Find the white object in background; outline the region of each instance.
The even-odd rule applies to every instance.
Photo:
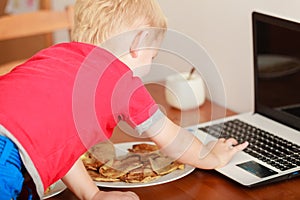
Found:
[[[189,73],[178,73],[180,74],[171,75],[166,78],[166,86],[165,90],[166,100],[172,107],[182,110],[187,110],[197,108],[203,104],[205,100],[205,88],[203,79],[197,74],[193,74],[189,80],[187,79],[189,75]]]

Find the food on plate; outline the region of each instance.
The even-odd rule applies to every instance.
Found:
[[[110,160],[114,159],[115,157],[115,150],[113,144],[112,144],[109,142],[103,142],[93,146],[90,150],[81,156],[81,158],[87,170],[92,170],[97,171],[100,166],[101,166]]]
[[[94,181],[101,182],[116,182],[139,183],[146,183],[155,180],[160,177],[170,173],[178,169],[183,170],[185,166],[181,163],[162,154],[156,145],[146,143],[142,143],[133,145],[132,148],[128,149],[128,153],[126,155],[118,157],[114,154],[109,157],[111,158],[103,162],[96,159],[97,155],[95,155],[89,151],[82,156],[83,162],[89,174]],[[112,153],[113,151],[109,152]]]
[[[145,143],[140,143],[142,144],[136,144],[132,146],[132,149],[128,149],[129,152],[136,153],[147,153],[154,152],[159,150],[157,146],[155,145],[153,145]]]

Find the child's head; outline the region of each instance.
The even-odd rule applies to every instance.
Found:
[[[98,45],[111,38],[124,32],[147,27],[153,27],[162,29],[166,29],[166,19],[161,10],[156,0],[77,0],[75,6],[75,16],[74,27],[72,31],[72,40],[75,41],[88,43]]]
[[[147,73],[153,57],[158,53],[153,47],[158,47],[167,28],[166,19],[158,3],[154,0],[77,0],[75,6],[75,12],[74,27],[72,33],[72,40],[74,41],[88,43],[98,45],[109,50],[117,56],[129,67],[133,70],[136,75],[141,76]]]

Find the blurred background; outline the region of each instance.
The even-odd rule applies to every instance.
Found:
[[[244,112],[253,110],[253,84],[252,35],[251,12],[256,11],[273,15],[294,21],[300,22],[300,0],[288,0],[284,1],[280,0],[228,0],[224,1],[216,0],[187,0],[183,1],[175,0],[158,0],[168,19],[169,28],[180,32],[196,42],[204,48],[215,63],[223,79],[227,101],[225,102],[218,102],[218,97],[215,102],[226,106],[236,112]],[[17,41],[6,41],[0,43],[0,63],[5,62],[13,57],[28,57],[45,46],[45,41],[50,35],[43,35],[30,38],[28,38]],[[0,15],[4,15],[12,13],[27,12],[39,9],[52,9],[59,10],[64,9],[66,5],[74,4],[75,0],[0,0]],[[191,66],[179,59],[170,59],[170,55],[164,54],[159,54],[156,61],[173,67],[180,71],[189,71]],[[61,31],[54,33],[53,40],[54,43],[68,41],[68,35],[67,31]],[[167,75],[163,73],[159,73],[152,77],[156,81],[163,80]],[[16,48],[17,44],[22,44],[25,48]],[[203,77],[206,78],[214,78],[212,77]]]

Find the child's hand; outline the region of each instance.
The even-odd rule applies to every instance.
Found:
[[[241,143],[243,144],[238,144],[238,143],[235,139],[231,138],[227,139],[221,138],[220,139],[214,142],[211,142],[206,145],[207,148],[211,150],[211,152],[210,153],[214,155],[218,160],[219,161],[219,165],[215,168],[219,168],[225,166],[232,158],[237,152],[241,151],[247,147],[249,143],[247,142]]]
[[[139,200],[139,198],[135,193],[131,192],[124,192],[114,191],[110,192],[98,191],[95,196],[94,196],[92,200]]]

